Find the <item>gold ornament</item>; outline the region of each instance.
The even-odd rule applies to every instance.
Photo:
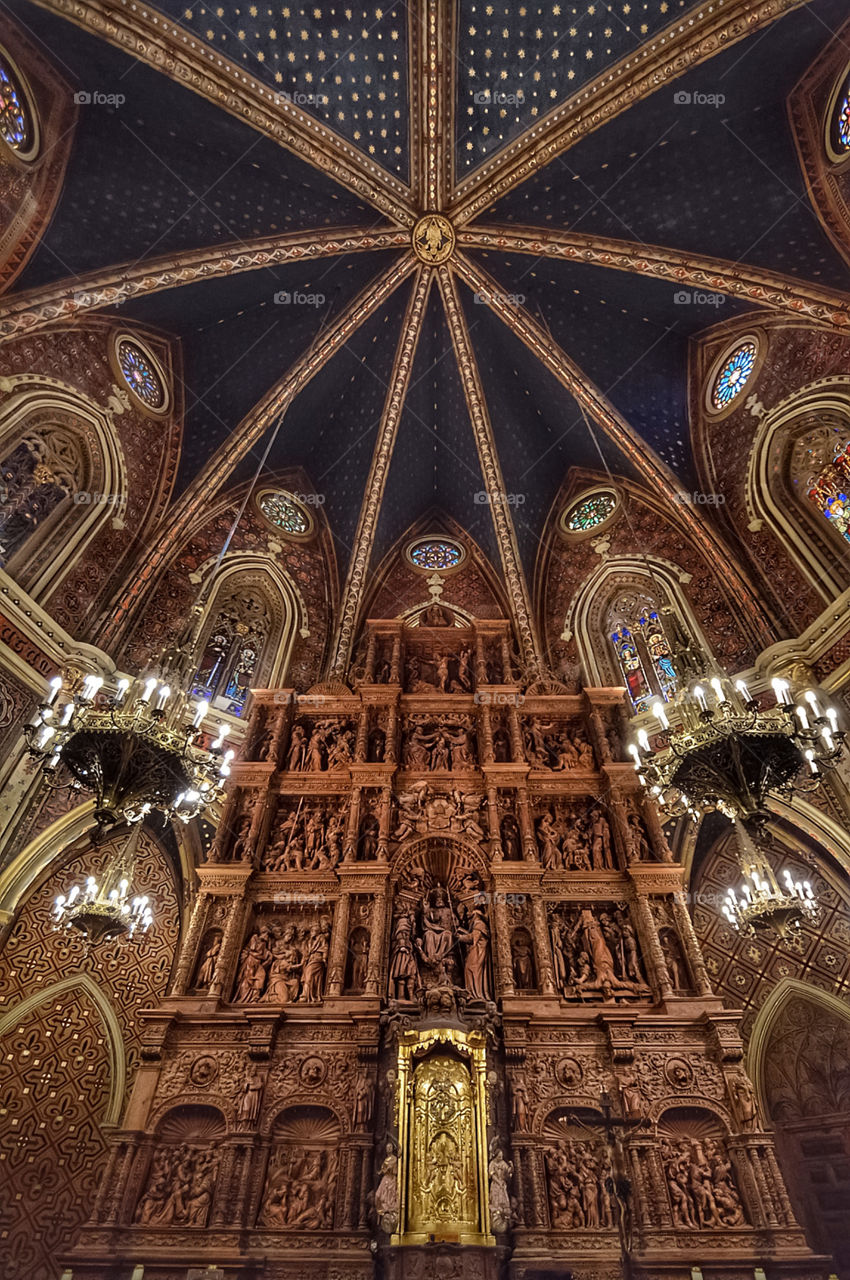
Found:
[[[446,217],[440,214],[430,213],[425,215],[415,224],[412,234],[412,246],[418,258],[426,264],[435,265],[445,262],[451,255],[455,246],[455,235],[452,225]]]

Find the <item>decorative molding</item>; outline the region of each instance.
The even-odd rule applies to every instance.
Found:
[[[681,492],[679,481],[575,363],[523,307],[509,304],[496,280],[470,262],[463,254],[457,253],[454,260],[456,272],[474,292],[487,295],[489,306],[559,381],[602,431],[630,461],[652,489],[675,499]],[[680,506],[682,522],[690,536],[708,557],[721,559],[728,567],[730,577],[735,581],[742,609],[753,632],[763,641],[767,634],[766,625],[758,598],[736,561],[732,552],[693,508],[693,504],[684,501]]]
[[[106,648],[112,644],[127,615],[139,605],[141,599],[158,580],[166,559],[185,535],[195,517],[209,504],[211,495],[217,491],[234,468],[310,381],[415,268],[416,260],[411,252],[403,255],[354,299],[338,318],[237,426],[190,485],[173,511],[170,525],[147,552],[145,568],[136,575],[118,602],[104,631],[102,642]]]
[[[781,16],[803,6],[808,0],[716,0],[691,18],[683,17],[562,103],[478,168],[456,187],[450,211],[454,223],[465,224],[590,133],[631,106],[720,52],[764,27]]]
[[[410,242],[406,230],[371,231],[367,228],[353,229],[338,228],[289,234],[135,262],[15,295],[0,305],[0,340],[4,340],[60,322],[75,319],[85,312],[123,304],[133,298],[209,279],[300,261],[380,249],[407,248]]]
[[[411,169],[414,200],[421,210],[437,211],[446,208],[454,187],[453,155],[455,87],[454,78],[455,57],[454,50],[455,6],[440,0],[425,0],[420,6],[410,6],[411,68]]]
[[[331,671],[332,675],[341,679],[349,663],[357,618],[364,593],[381,504],[422,324],[423,317],[432,281],[432,272],[428,268],[419,267],[412,295],[409,301],[395,358],[361,507],[343,595]]]
[[[458,245],[471,249],[496,249],[605,267],[733,296],[793,316],[800,316],[840,329],[850,327],[850,294],[817,286],[799,279],[740,263],[684,253],[662,246],[640,244],[586,234],[512,225],[508,228],[474,226],[457,232]]]
[[[505,486],[479,373],[459,299],[454,275],[444,266],[439,269],[439,283],[457,360],[483,477],[488,493],[494,498],[490,506],[513,616],[526,664],[539,672],[542,667],[542,659],[527,586],[519,554],[516,536],[508,506],[504,500]]]
[[[365,200],[402,226],[410,226],[414,219],[407,186],[328,127],[206,45],[156,11],[130,0],[35,0],[42,6],[109,42],[225,110],[322,171],[356,197]]]

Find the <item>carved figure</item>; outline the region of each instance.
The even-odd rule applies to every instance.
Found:
[[[512,965],[515,985],[518,991],[533,990],[535,985],[534,976],[533,946],[529,935],[525,929],[519,929],[514,932],[511,941]]]
[[[306,734],[304,728],[297,724],[292,727],[289,749],[287,754],[286,769],[291,772],[300,771],[303,767],[306,745]]]
[[[253,1127],[259,1118],[261,1101],[264,1085],[264,1081],[255,1067],[246,1077],[238,1110],[238,1119],[240,1124]]]
[[[302,999],[308,1003],[319,1003],[322,999],[329,947],[330,924],[325,921],[312,926],[305,951],[303,974],[303,986]]]
[[[414,949],[414,921],[410,912],[401,912],[394,926],[391,964],[390,965],[390,985],[393,996],[398,1000],[411,1000],[418,980],[418,971]]]
[[[507,1183],[513,1174],[513,1163],[505,1160],[498,1142],[494,1139],[490,1147],[489,1173],[490,1185],[490,1214],[493,1231],[497,1233],[505,1231],[510,1227],[512,1212]]]
[[[217,931],[208,942],[200,962],[195,985],[197,989],[208,989],[211,985],[214,978],[216,966],[222,943],[222,935]]]
[[[475,999],[487,1000],[491,998],[488,960],[489,956],[490,934],[488,922],[482,907],[475,905],[467,912],[467,928],[457,930],[458,939],[469,944],[464,963],[464,985],[470,996]]]
[[[375,1194],[375,1209],[380,1229],[389,1234],[397,1231],[399,1215],[398,1157],[388,1149],[379,1171],[379,1180]]]

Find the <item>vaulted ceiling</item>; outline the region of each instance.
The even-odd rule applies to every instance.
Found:
[[[186,409],[174,520],[211,490],[247,479],[282,416],[267,467],[302,467],[319,493],[338,549],[342,579],[357,554],[374,565],[415,520],[436,507],[469,531],[497,567],[530,578],[547,517],[570,466],[640,477],[671,493],[696,480],[688,409],[689,344],[712,326],[762,306],[795,312],[814,298],[845,314],[850,303],[850,270],[815,214],[795,148],[786,102],[797,81],[848,18],[846,0],[720,0],[709,7],[688,0],[426,1],[405,5],[168,0],[147,7],[124,0],[8,0],[4,7],[74,91],[124,95],[120,105],[80,105],[63,190],[42,241],[0,305],[0,318],[25,315],[29,325],[95,308],[174,339]],[[411,233],[428,212],[445,214],[446,258]],[[697,285],[712,271],[720,304],[681,305],[678,284]],[[504,510],[475,498],[488,490],[523,496]]]

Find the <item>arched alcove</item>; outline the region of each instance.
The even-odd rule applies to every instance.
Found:
[[[342,1132],[339,1121],[332,1111],[322,1106],[295,1106],[282,1111],[274,1122],[271,1137],[271,1150],[258,1217],[258,1226],[288,1230],[307,1230],[334,1226],[336,1190],[340,1174],[340,1143]]]
[[[850,502],[841,501],[841,494],[850,487],[850,457],[843,459],[850,437],[850,379],[830,376],[797,391],[764,415],[750,453],[746,479],[747,506],[752,529],[768,526],[825,601],[843,592],[850,583]]]
[[[787,978],[767,997],[753,1029],[747,1061],[766,1116],[775,1128],[777,1150],[796,1211],[814,1249],[834,1254],[838,1267],[850,1266],[850,1224],[847,1219],[847,1206],[850,1201],[850,1004],[809,984]]]
[[[0,523],[0,545],[6,532],[10,545],[2,552],[4,569],[36,600],[46,600],[84,552],[103,525],[122,519],[128,496],[125,458],[108,414],[87,397],[54,379],[20,378],[0,410]]]

